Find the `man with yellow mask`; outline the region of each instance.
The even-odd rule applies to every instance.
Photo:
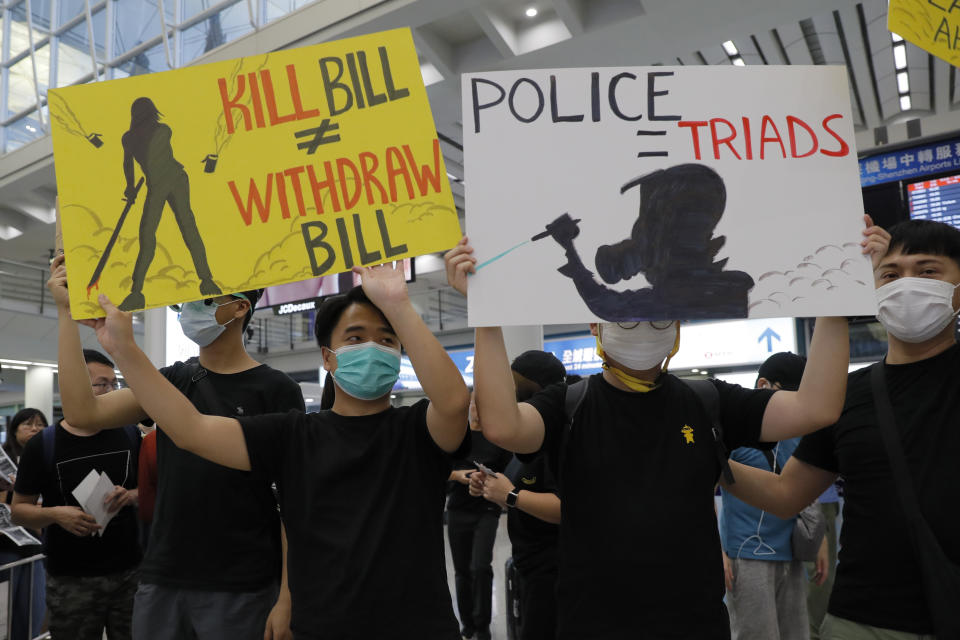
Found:
[[[500,327],[483,327],[476,330],[474,385],[484,435],[493,443],[519,454],[546,454],[557,473],[562,506],[558,592],[558,639],[688,638],[726,640],[730,633],[727,613],[723,603],[724,583],[713,497],[722,466],[712,413],[694,388],[665,371],[667,358],[679,347],[677,322],[641,322],[591,324],[605,369],[587,380],[585,392],[568,419],[567,386],[554,385],[518,404]],[[753,390],[714,380],[716,418],[723,431],[719,444],[728,450],[802,435],[834,422],[842,409],[849,352],[847,324],[844,318],[818,319],[805,373],[798,391]],[[466,240],[446,255],[448,281],[466,296],[466,280],[475,263]]]

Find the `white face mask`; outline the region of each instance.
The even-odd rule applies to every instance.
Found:
[[[953,309],[953,294],[958,285],[936,279],[912,277],[901,277],[877,289],[878,309],[877,318],[889,333],[904,342],[919,343],[932,339],[951,323],[958,311]]]
[[[232,300],[226,303],[206,305],[203,301],[188,302],[182,305],[178,320],[185,336],[201,347],[206,347],[219,337],[226,330],[226,325],[237,318],[233,318],[224,325],[218,323],[216,317],[216,310],[220,307],[238,301]]]
[[[673,349],[676,342],[677,334],[676,322],[671,322],[667,325],[656,323],[658,329],[649,322],[640,322],[633,328],[625,329],[616,323],[601,323],[598,329],[603,352],[627,368],[638,371],[648,370],[660,365]]]

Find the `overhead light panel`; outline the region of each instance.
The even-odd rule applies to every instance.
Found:
[[[526,9],[525,14],[528,18],[533,18],[537,16],[538,14],[538,10],[534,7],[530,7]]]
[[[903,42],[903,38],[898,34],[893,32],[891,32],[891,38],[894,43],[898,43]]]
[[[0,359],[0,364],[23,365],[28,365],[32,363],[30,361],[26,361],[7,359]]]
[[[900,96],[900,105],[902,111],[906,111],[910,110],[912,105],[910,95]]]
[[[907,65],[905,45],[899,44],[893,47],[895,67],[898,71],[905,69]]]
[[[4,368],[11,370],[27,371],[27,366],[9,365]]]
[[[436,67],[436,66],[429,62],[425,62],[420,65],[421,74],[423,79],[424,85],[427,86],[443,81],[444,77]]]
[[[732,59],[732,64],[735,66],[741,66],[741,67],[745,66],[745,62],[742,57],[738,56],[737,56]]]
[[[725,41],[722,45],[728,56],[736,56],[740,54],[735,44],[731,41]]]
[[[909,84],[909,79],[907,71],[902,71],[897,73],[898,90],[900,94],[905,94],[910,92]]]
[[[22,231],[18,228],[11,225],[0,225],[0,239],[7,240],[13,239],[22,235]]]

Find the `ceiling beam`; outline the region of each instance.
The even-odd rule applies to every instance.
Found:
[[[420,55],[433,65],[446,81],[456,76],[457,70],[453,48],[447,42],[427,28],[417,27],[412,30],[413,37],[416,48]]]
[[[488,8],[477,6],[470,9],[470,13],[488,38],[503,58],[508,59],[518,55],[518,36],[514,28],[510,25],[499,15]]]

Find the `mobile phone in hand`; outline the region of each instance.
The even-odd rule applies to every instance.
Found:
[[[481,471],[487,475],[494,478],[499,477],[497,473],[488,467],[481,463],[477,461],[473,461],[473,464]]]

